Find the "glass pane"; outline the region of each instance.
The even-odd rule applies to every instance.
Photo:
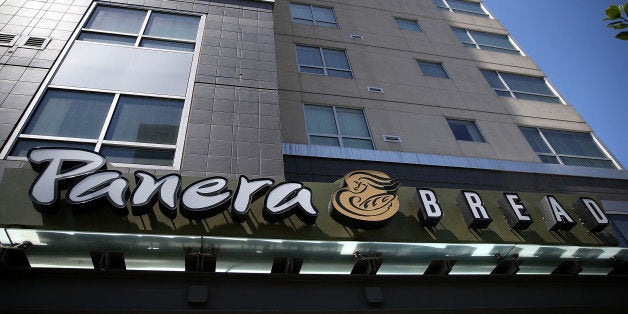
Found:
[[[557,164],[561,164],[555,156],[539,155],[539,157],[543,163]]]
[[[325,65],[327,68],[344,69],[349,70],[349,63],[345,51],[325,49],[323,49],[323,53],[325,61]]]
[[[173,50],[182,51],[193,52],[195,47],[194,44],[178,42],[166,41],[162,40],[146,39],[142,39],[140,45],[141,47],[154,48]]]
[[[128,45],[133,46],[135,43],[136,39],[135,37],[131,37],[115,35],[100,34],[96,33],[83,32],[79,35],[78,40],[82,40],[86,41],[103,43],[124,45]]]
[[[497,89],[507,90],[506,86],[503,84],[498,75],[497,72],[493,71],[481,70],[481,72],[492,88]]]
[[[457,140],[465,141],[484,142],[484,140],[477,127],[473,121],[455,120],[447,120],[449,125]]]
[[[509,97],[513,98],[512,97],[512,96],[510,92],[506,91],[499,90],[495,90],[496,94],[500,96]]]
[[[97,6],[85,27],[85,28],[116,32],[135,34],[138,34],[140,30],[146,15],[146,11],[122,8],[102,6]]]
[[[556,103],[561,104],[561,100],[557,97],[545,96],[529,94],[514,92],[516,98],[531,100],[547,102]]]
[[[414,31],[420,32],[421,30],[417,22],[415,21],[402,19],[396,18],[397,25],[398,25],[400,29]]]
[[[23,133],[27,134],[82,138],[97,139],[100,133],[105,119],[113,99],[113,95],[108,94],[81,92],[58,90],[48,90],[35,111]]]
[[[590,135],[587,133],[569,132],[565,131],[549,130],[543,129],[542,132],[556,152],[560,154],[582,156],[596,157],[607,158],[598,147]]]
[[[338,117],[338,122],[340,125],[340,131],[342,135],[356,136],[363,137],[370,137],[370,135],[362,110],[350,109],[337,108],[336,110]]]
[[[500,73],[505,82],[507,83],[511,90],[515,91],[531,93],[544,95],[555,96],[546,84],[544,79],[540,77],[533,77],[527,76],[508,73]]]
[[[332,107],[305,105],[306,122],[307,128],[309,133],[324,134],[337,134],[337,129],[334,116]]]
[[[458,39],[463,43],[473,43],[473,40],[469,36],[466,30],[463,29],[453,28],[453,30]]]
[[[485,45],[504,48],[515,50],[516,49],[512,44],[507,36],[487,33],[474,31],[469,31],[475,40],[479,45]]]
[[[291,13],[293,18],[308,20],[313,20],[313,16],[311,11],[310,6],[291,3],[290,5]]]
[[[312,145],[333,146],[340,146],[340,144],[338,138],[325,137],[317,136],[310,136],[310,144]]]
[[[108,162],[116,163],[133,164],[158,165],[161,166],[172,166],[174,155],[174,151],[170,150],[143,149],[137,148],[115,147],[106,146],[102,148],[100,153],[105,156]]]
[[[297,56],[297,60],[299,65],[310,65],[314,66],[323,67],[322,59],[319,48],[302,46],[297,46],[296,48]]]
[[[619,238],[621,244],[623,241],[623,246],[626,246],[626,242],[628,241],[628,216],[622,215],[612,215],[611,217],[611,221],[615,231]]]
[[[336,23],[336,20],[332,9],[329,8],[313,7],[313,15],[315,20],[317,21],[331,23]]]
[[[503,53],[507,53],[516,55],[520,55],[520,53],[516,50],[511,50],[503,48],[493,47],[482,45],[480,45],[480,49],[489,51],[493,51]]]
[[[450,6],[453,10],[460,10],[467,11],[482,15],[486,15],[486,14],[482,9],[480,4],[471,2],[455,0],[448,0],[448,2]]]
[[[28,139],[19,139],[11,151],[10,155],[13,156],[26,157],[29,150],[33,148],[42,147],[57,147],[78,148],[88,150],[94,150],[95,144],[78,143],[70,142],[49,141]]]
[[[550,149],[540,135],[537,129],[535,128],[524,127],[520,127],[520,130],[535,152],[540,153],[552,153]]]
[[[438,7],[442,8],[446,8],[446,6],[444,2],[444,0],[433,0],[433,3]]]
[[[179,100],[161,99],[155,98],[141,97],[121,96],[115,111],[109,128],[105,137],[108,140],[149,143],[168,144],[176,144],[183,105],[183,101]]]
[[[304,66],[300,66],[300,72],[316,74],[320,74],[322,75],[324,74],[324,70],[321,68],[313,68]]]
[[[350,148],[365,149],[374,149],[373,145],[371,140],[355,139],[347,138],[343,138],[343,143],[344,147]]]
[[[427,76],[443,78],[449,78],[445,70],[442,65],[443,64],[429,62],[419,61],[418,63],[421,70],[424,75]]]
[[[159,13],[153,12],[150,17],[145,31],[145,35],[160,37],[172,38],[190,40],[196,40],[199,21],[199,17],[182,15]]]
[[[563,163],[567,165],[587,167],[602,168],[612,169],[616,169],[613,163],[609,160],[589,159],[581,158],[565,157],[561,157]]]
[[[327,70],[329,71],[327,72],[329,76],[339,77],[346,78],[352,78],[352,73],[349,71]]]

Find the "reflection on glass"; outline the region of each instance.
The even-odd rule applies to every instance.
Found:
[[[150,17],[146,28],[145,35],[168,38],[188,40],[195,40],[197,33],[199,21],[199,17],[171,14],[159,13],[153,12]]]
[[[54,147],[75,148],[88,150],[93,151],[95,146],[94,144],[80,143],[69,142],[49,141],[29,139],[19,139],[14,146],[11,151],[10,155],[13,156],[26,157],[29,150],[33,148],[42,147]]]
[[[195,46],[194,44],[179,42],[175,42],[162,40],[148,39],[143,39],[140,43],[140,47],[155,48],[173,50],[192,52],[194,51]]]
[[[26,134],[67,137],[96,139],[100,132],[109,108],[113,100],[113,95],[97,93],[60,90],[48,90],[35,111],[23,133]]]
[[[442,64],[438,63],[419,61],[418,63],[422,73],[426,76],[442,78],[446,78],[445,79],[449,78]]]
[[[146,15],[145,11],[124,8],[103,6],[97,6],[85,27],[85,28],[90,29],[133,34],[138,34],[140,30]]]
[[[136,39],[135,37],[131,37],[115,35],[102,34],[96,33],[83,32],[79,35],[78,40],[82,40],[86,41],[103,43],[124,45],[133,46],[135,43]]]
[[[399,28],[403,30],[407,30],[412,31],[421,32],[421,30],[417,22],[415,21],[397,18],[396,17],[396,22]]]
[[[479,130],[473,121],[457,120],[448,119],[447,121],[449,125],[457,140],[466,141],[481,142],[485,142]]]
[[[171,166],[174,158],[174,150],[166,150],[146,149],[134,148],[118,147],[106,146],[101,149],[101,154],[106,157],[107,161],[113,163],[136,164],[141,164],[163,166]]]
[[[122,96],[119,100],[109,128],[105,137],[108,140],[132,142],[152,143],[163,144],[176,144],[183,105],[183,100],[178,100],[162,99],[143,97]]]

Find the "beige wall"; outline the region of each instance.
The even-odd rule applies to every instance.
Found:
[[[288,0],[278,0],[275,4],[275,32],[278,66],[280,109],[283,142],[304,144],[308,143],[303,108],[303,104],[317,104],[364,109],[375,148],[381,150],[524,161],[540,161],[519,130],[518,125],[581,131],[591,130],[571,106],[499,97],[492,90],[478,69],[486,69],[540,76],[544,75],[529,57],[467,48],[462,46],[451,30],[451,26],[501,34],[509,34],[498,20],[438,10],[430,0],[349,0],[327,1],[307,0],[295,2],[334,8],[339,28],[332,28],[292,23]],[[346,50],[355,79],[339,78],[299,73],[296,62],[295,44],[341,49]],[[456,141],[446,121],[446,117],[474,120],[485,138],[487,143]],[[443,79],[423,76],[416,63],[416,59],[442,62],[451,79]],[[395,23],[394,17],[418,20],[423,32],[401,31]],[[383,142],[383,134],[401,136],[402,143]],[[376,86],[384,89],[384,94],[369,93],[366,86]],[[350,39],[349,33],[364,36],[363,40]]]

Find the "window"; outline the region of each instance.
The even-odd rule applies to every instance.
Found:
[[[480,3],[458,0],[433,0],[433,3],[440,9],[455,12],[461,13],[481,16],[488,17],[488,13],[485,11]]]
[[[121,166],[142,165],[176,167],[180,165],[183,146],[178,141],[184,133],[185,123],[182,118],[188,115],[191,91],[188,87],[194,76],[192,70],[198,60],[197,34],[201,31],[203,17],[103,5],[95,5],[90,16],[68,51],[55,66],[55,74],[33,102],[28,116],[24,117],[12,135],[11,144],[5,147],[1,155],[23,158],[31,148],[44,146],[81,148],[98,152],[107,158],[108,162],[117,163]]]
[[[507,73],[485,70],[480,70],[490,85],[499,96],[555,103],[562,103],[561,99],[556,95],[545,80],[544,78]]]
[[[337,28],[337,22],[332,8],[327,8],[309,5],[290,3],[290,9],[293,22],[305,24]]]
[[[12,150],[10,155],[24,157],[30,148],[41,146],[50,146],[51,141],[55,141],[55,145],[85,148],[101,152],[110,162],[150,164],[167,166],[172,164],[183,107],[183,100],[133,96],[127,95],[52,89],[48,89],[27,124]]]
[[[348,59],[346,55],[345,51],[315,47],[301,46],[296,46],[298,67],[300,72],[348,78],[353,78]]]
[[[366,121],[362,110],[314,105],[305,105],[306,121],[310,145],[335,146],[364,149],[374,149]]]
[[[547,163],[589,167],[617,169],[614,164],[600,148],[593,138],[590,133],[585,133],[525,127],[520,127],[521,131],[533,149],[538,155],[542,162]]]
[[[520,50],[513,44],[508,36],[463,29],[457,28],[453,28],[454,32],[463,45],[467,47],[485,50],[521,55]]]
[[[456,140],[463,141],[481,142],[485,142],[485,141],[479,130],[474,122],[472,121],[465,120],[447,119],[447,121],[456,139]]]
[[[433,62],[427,61],[417,61],[420,69],[423,74],[423,75],[432,77],[443,78],[448,79],[449,77],[442,64],[440,63]]]
[[[420,32],[422,31],[418,23],[418,21],[414,20],[410,20],[398,18],[394,18],[399,28],[403,30],[413,31]]]
[[[200,17],[157,12],[134,9],[104,6],[97,6],[79,35],[78,40],[123,45],[193,52],[194,48]]]

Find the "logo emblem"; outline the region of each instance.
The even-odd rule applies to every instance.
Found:
[[[399,208],[399,201],[396,193],[400,184],[398,180],[392,178],[383,172],[363,170],[358,170],[345,174],[342,186],[332,196],[330,204],[330,214],[333,219],[342,224],[349,227],[361,229],[376,229],[388,223],[397,212]]]

